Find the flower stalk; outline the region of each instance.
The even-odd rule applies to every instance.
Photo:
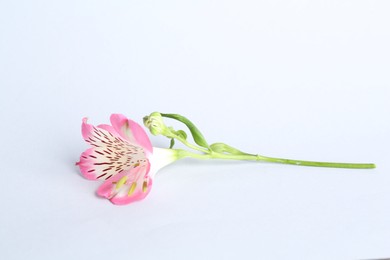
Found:
[[[214,159],[237,160],[277,163],[303,166],[322,167],[339,168],[362,169],[372,169],[377,167],[372,163],[351,163],[329,162],[325,162],[277,158],[247,153],[241,151],[224,143],[216,143],[209,145],[200,131],[191,121],[181,115],[173,114],[166,114],[155,112],[148,116],[144,117],[144,124],[149,129],[152,134],[165,136],[173,140],[175,139],[179,141],[189,148],[197,152],[180,149],[170,149],[176,151],[177,155],[177,159],[188,158],[203,159],[201,160]],[[188,141],[186,133],[182,130],[175,131],[172,127],[167,127],[163,120],[164,117],[177,120],[185,124],[189,129],[196,144],[193,144]]]

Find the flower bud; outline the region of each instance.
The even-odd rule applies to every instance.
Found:
[[[143,119],[144,124],[150,131],[153,135],[161,135],[165,136],[170,137],[172,133],[171,132],[168,127],[164,124],[163,119],[160,113],[156,112],[154,112],[149,115],[150,116],[145,116]]]

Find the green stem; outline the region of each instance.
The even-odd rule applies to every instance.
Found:
[[[257,161],[263,161],[279,163],[286,164],[298,165],[307,166],[320,167],[341,168],[365,169],[372,169],[376,167],[375,164],[369,163],[349,163],[327,162],[308,161],[302,160],[295,160],[289,159],[275,158],[256,155]]]
[[[302,166],[327,167],[336,168],[342,168],[365,169],[372,169],[376,167],[375,164],[369,163],[348,163],[326,162],[319,162],[313,161],[297,160],[278,158],[267,157],[259,155],[247,154],[229,154],[219,153],[213,152],[205,154],[199,154],[191,152],[184,150],[177,150],[179,158],[183,158],[188,157],[199,159],[224,159],[237,160],[260,161],[276,163],[297,165]]]

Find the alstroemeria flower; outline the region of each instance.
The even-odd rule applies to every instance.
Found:
[[[84,118],[82,124],[82,136],[92,147],[81,154],[80,161],[76,163],[85,177],[92,180],[104,180],[104,183],[98,188],[97,194],[108,199],[115,204],[121,205],[140,200],[146,197],[150,191],[155,173],[161,168],[175,160],[174,154],[171,150],[158,148],[153,148],[147,135],[140,125],[120,114],[113,114],[110,118],[112,126],[108,125],[102,125],[94,126],[87,123],[87,118]]]
[[[178,114],[166,114],[155,112],[148,116],[144,117],[144,125],[155,135],[162,135],[171,139],[170,149],[165,149],[153,147],[146,133],[140,125],[120,114],[114,114],[110,116],[111,125],[101,125],[95,126],[88,124],[85,117],[82,123],[82,136],[92,147],[81,154],[80,161],[76,163],[84,176],[88,179],[105,181],[96,192],[99,196],[109,199],[112,203],[122,205],[143,199],[149,194],[156,172],[161,168],[176,160],[184,158],[209,159],[219,159],[260,161],[307,166],[364,169],[374,169],[376,164],[368,163],[351,163],[321,162],[297,160],[269,157],[244,152],[224,143],[217,143],[209,144],[196,126],[188,119]],[[163,118],[168,118],[176,120],[186,125],[190,131],[196,145],[189,142],[185,130],[175,130],[171,127],[167,127],[163,122]],[[171,149],[175,143],[175,139],[179,141],[196,152],[180,149]]]

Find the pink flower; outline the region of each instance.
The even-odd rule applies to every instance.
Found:
[[[147,135],[140,125],[120,114],[112,114],[110,118],[112,126],[108,125],[102,125],[94,126],[87,123],[87,117],[82,120],[82,136],[92,147],[83,152],[80,157],[80,161],[76,163],[79,167],[84,177],[93,180],[104,180],[104,182],[97,191],[98,195],[108,199],[115,204],[122,205],[143,199],[149,194],[153,182],[153,178],[158,169],[174,161],[175,159],[174,154],[167,149],[155,148],[160,160],[154,160],[157,158],[153,154],[153,148]],[[154,167],[151,167],[151,161],[155,161]]]

